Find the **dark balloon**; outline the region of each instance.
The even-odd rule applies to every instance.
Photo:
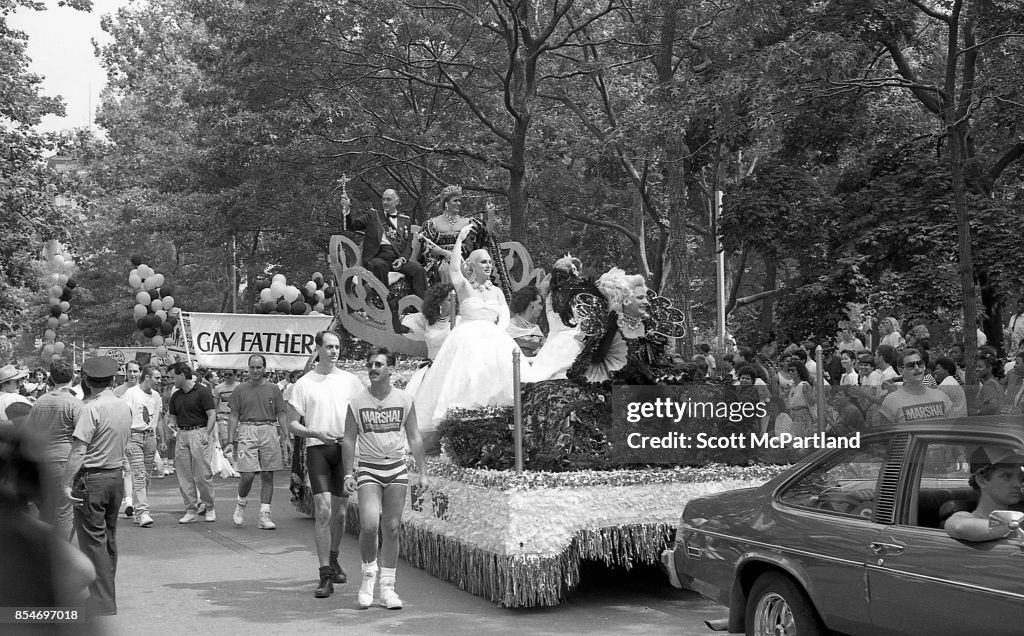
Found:
[[[332,298],[335,294],[335,288],[330,286],[323,288],[323,291],[326,299],[327,298]]]
[[[159,329],[163,322],[160,317],[154,314],[150,314],[152,315],[147,316],[145,320],[147,320],[149,326],[155,330]]]
[[[137,255],[132,255],[130,258],[131,263],[136,267],[142,265],[144,261],[141,256]]]
[[[54,317],[59,317],[63,313],[59,305],[50,306],[50,314]]]
[[[59,300],[66,301],[70,301],[72,298],[72,289],[66,286],[65,286]]]
[[[256,289],[257,293],[263,289],[269,288],[271,285],[271,281],[263,279],[257,282]]]
[[[77,283],[78,282],[73,279],[69,279],[66,284],[66,287],[70,289],[74,289],[77,287]]]
[[[159,330],[162,336],[170,336],[174,331],[174,326],[167,322],[161,324]]]
[[[168,324],[174,327],[178,324],[178,320],[177,316],[168,316],[167,321],[166,319],[165,324]]]
[[[169,296],[173,296],[175,289],[173,285],[169,284],[164,284],[159,290],[161,297]]]
[[[286,301],[282,299],[276,303],[276,311],[286,314],[291,312],[291,305]]]
[[[136,320],[136,325],[139,330],[143,330],[149,327],[148,321],[146,317]]]
[[[276,310],[278,304],[274,301],[267,301],[265,302],[257,303],[257,306],[263,310],[259,313],[270,313]]]
[[[306,313],[308,305],[304,301],[299,300],[291,305],[291,314],[296,315],[303,315]]]
[[[151,338],[157,335],[157,330],[151,327],[147,327],[141,331],[146,338]]]

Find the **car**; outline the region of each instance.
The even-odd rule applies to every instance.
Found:
[[[856,448],[822,448],[763,485],[691,500],[685,507],[673,545],[662,554],[662,564],[674,586],[689,588],[729,608],[728,631],[751,634],[999,634],[1022,633],[1024,624],[1024,532],[1015,529],[1007,539],[974,543],[950,538],[941,525],[955,510],[973,511],[978,495],[969,485],[971,453],[981,446],[1020,453],[1024,448],[1024,417],[995,416],[928,421],[875,428],[861,434]]]

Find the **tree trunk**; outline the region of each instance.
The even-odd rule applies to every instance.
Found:
[[[966,161],[965,143],[967,131],[966,122],[955,123],[949,120],[948,125],[950,145],[949,152],[955,208],[957,218],[960,268],[959,266],[963,297],[963,322],[965,353],[966,386],[973,387],[976,383],[975,365],[973,363],[977,349],[977,307],[974,272],[971,250],[971,234],[964,173]],[[946,119],[951,119],[955,114],[947,110]]]
[[[511,240],[527,244],[528,238],[527,212],[528,208],[528,194],[526,178],[526,123],[517,123],[514,134],[510,157],[512,166],[509,170],[509,204]]]
[[[762,301],[761,311],[759,318],[759,329],[765,335],[769,332],[774,330],[774,297],[768,297]],[[765,278],[763,287],[764,291],[775,290],[777,283],[777,265],[776,260],[772,257],[765,257]]]

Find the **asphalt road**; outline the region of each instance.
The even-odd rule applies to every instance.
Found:
[[[231,522],[236,480],[217,480],[217,522],[178,525],[182,504],[174,476],[154,481],[150,499],[155,525],[143,530],[122,516],[118,528],[119,561],[117,578],[118,616],[99,618],[98,631],[116,636],[144,636],[172,634],[307,634],[339,629],[348,634],[622,634],[713,634],[702,621],[724,617],[726,610],[690,592],[673,589],[657,568],[635,569],[631,572],[612,571],[593,563],[585,566],[580,589],[565,603],[555,608],[504,609],[399,561],[397,587],[406,607],[398,612],[376,607],[360,611],[355,605],[359,567],[356,537],[347,534],[341,548],[341,563],[352,579],[327,599],[314,599],[317,572],[312,520],[293,510],[282,474],[275,494],[274,517],[278,527],[275,531],[257,530],[258,482],[250,496],[247,524],[237,529]]]

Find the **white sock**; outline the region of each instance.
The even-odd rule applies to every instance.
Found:
[[[269,513],[271,509],[271,508],[270,504],[262,504],[261,502],[260,509],[260,513],[265,513],[263,512]]]
[[[361,563],[361,571],[365,573],[366,572],[373,572],[375,576],[378,572],[378,568],[376,560],[369,563],[364,563],[366,562]]]
[[[247,500],[236,496],[236,501],[239,506],[244,507],[247,505]]]
[[[380,568],[380,579],[382,585],[387,585],[389,584],[393,586],[395,581],[396,575],[396,568]]]

